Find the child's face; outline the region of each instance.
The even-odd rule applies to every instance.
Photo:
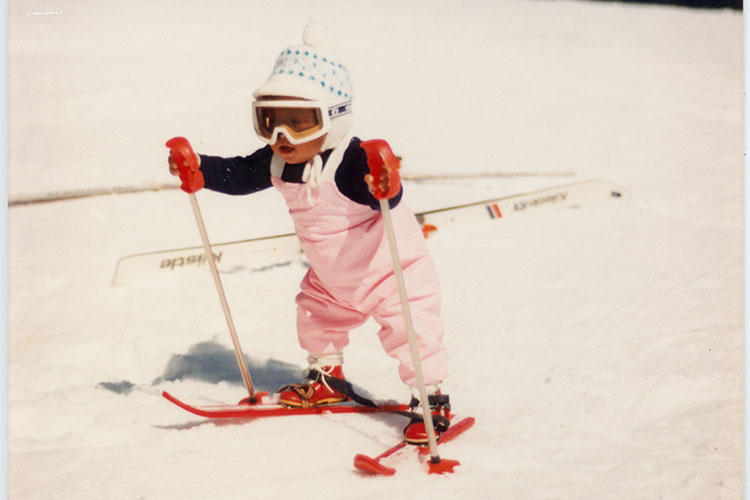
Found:
[[[283,159],[287,163],[292,164],[305,163],[320,152],[327,136],[325,135],[311,141],[295,145],[290,142],[282,132],[277,137],[277,141],[271,145],[272,151]],[[264,96],[259,100],[304,100],[299,98],[282,96]]]

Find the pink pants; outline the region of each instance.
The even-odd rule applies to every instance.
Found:
[[[416,380],[396,281],[382,215],[371,208],[351,201],[338,191],[333,178],[336,165],[329,165],[323,172],[319,187],[312,187],[307,184],[287,183],[275,176],[271,179],[286,200],[305,254],[311,266],[301,283],[301,290],[296,299],[298,310],[297,326],[300,345],[309,352],[319,354],[340,353],[349,342],[349,332],[371,317],[381,326],[378,336],[385,352],[399,361],[399,375],[406,385],[415,386]],[[447,355],[442,339],[441,296],[435,265],[428,253],[421,229],[414,216],[402,200],[391,212],[397,238],[409,303],[426,384],[437,384],[447,376]]]

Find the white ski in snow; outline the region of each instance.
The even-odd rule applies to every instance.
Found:
[[[450,225],[459,224],[465,225],[493,219],[499,219],[549,208],[576,207],[624,197],[623,189],[609,182],[600,180],[588,180],[553,187],[533,192],[502,197],[432,210],[416,214],[427,238],[432,231],[441,231]],[[301,254],[301,246],[295,233],[284,234],[216,244],[212,245],[216,263],[220,271],[226,272],[237,268],[255,270],[261,270],[286,264]],[[206,256],[202,246],[134,254],[121,258],[116,265],[113,284],[122,285],[137,279],[158,276],[165,277],[192,270],[208,269]]]

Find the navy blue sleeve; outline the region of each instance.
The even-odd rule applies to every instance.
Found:
[[[360,146],[361,141],[357,138],[353,138],[344,154],[341,164],[337,170],[335,177],[336,184],[340,192],[353,201],[360,204],[367,205],[376,210],[380,210],[379,201],[373,196],[364,180],[365,175],[369,173],[369,168],[366,153]],[[389,204],[391,208],[397,206],[401,199],[403,194],[403,184],[397,196],[389,200]]]
[[[206,188],[211,190],[233,195],[243,195],[253,193],[271,187],[270,163],[273,153],[270,146],[265,146],[249,156],[226,158],[214,156],[200,155],[201,164],[200,169],[203,174]]]

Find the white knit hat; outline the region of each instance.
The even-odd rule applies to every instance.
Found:
[[[326,26],[318,22],[309,22],[303,34],[303,44],[286,47],[277,58],[272,73],[264,84],[253,92],[253,97],[257,99],[263,96],[286,96],[321,101],[330,107],[351,101],[353,96],[352,87],[349,72],[336,54],[336,37]],[[331,119],[331,128],[323,145],[323,151],[337,146],[350,130],[353,116],[349,113]]]

